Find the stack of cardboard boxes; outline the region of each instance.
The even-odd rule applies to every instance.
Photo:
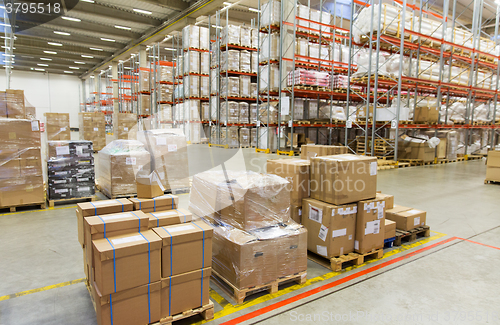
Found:
[[[253,172],[245,172],[227,171],[227,173],[219,172],[204,172],[194,176],[189,208],[193,214],[210,222],[214,227],[213,250],[213,270],[215,274],[238,289],[243,289],[272,283],[288,276],[306,277],[307,263],[307,230],[290,219],[290,194],[287,188],[288,181],[275,175],[258,174]]]
[[[0,92],[0,117],[6,118],[17,119],[27,119],[25,103],[24,90],[18,90],[8,89],[5,91]]]
[[[301,146],[301,159],[311,159],[312,157],[325,156],[344,154],[350,153],[348,147],[342,146],[321,145],[307,144]]]
[[[41,158],[40,126],[38,121],[9,118],[0,118],[0,207],[10,207],[31,204],[41,204],[45,201]]]
[[[429,162],[434,161],[436,150],[434,147],[429,146],[428,140],[424,138],[417,138],[411,137],[404,135],[399,139],[398,146],[398,155],[399,159],[410,159],[421,160],[424,162]]]
[[[500,151],[488,151],[487,162],[486,181],[489,181],[500,182]]]
[[[48,149],[47,166],[48,174],[47,191],[49,200],[71,199],[75,198],[92,197],[95,193],[95,172],[92,142],[88,141],[48,141]]]
[[[45,123],[46,128],[47,140],[52,141],[71,140],[70,131],[69,113],[43,113],[46,120],[46,125]]]
[[[116,139],[122,139],[126,140],[131,139],[137,139],[137,115],[130,113],[116,113],[112,118],[116,119],[114,132],[116,135]]]
[[[172,196],[162,197],[151,199],[137,199],[133,201],[122,199],[80,203],[76,211],[78,223],[78,236],[84,252],[84,266],[88,286],[94,300],[98,324],[128,324],[135,325],[150,324],[180,313],[209,304],[209,279],[211,274],[212,246],[212,228],[202,221],[192,222],[192,216],[189,211],[177,208],[179,197]],[[143,211],[151,207],[154,209],[149,214]],[[156,207],[156,202],[166,203]]]
[[[104,112],[80,112],[79,115],[79,126],[80,140],[85,140],[92,141],[94,151],[99,151],[106,146],[105,117]]]

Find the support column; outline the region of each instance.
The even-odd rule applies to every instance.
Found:
[[[96,103],[95,107],[95,111],[99,111],[100,109],[100,92],[101,94],[100,85],[100,75],[98,72],[94,72],[94,85],[95,99],[94,99]]]
[[[114,132],[118,129],[117,126],[117,116],[119,112],[119,108],[118,75],[118,63],[113,61],[112,64],[111,72],[112,76],[111,79],[112,85],[112,89],[113,97],[112,95],[113,103],[113,113],[112,117],[113,129],[114,140],[117,136],[117,132]]]

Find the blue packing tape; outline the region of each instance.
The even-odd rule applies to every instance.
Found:
[[[139,210],[142,210],[142,203],[143,202],[139,201]]]
[[[201,270],[201,288],[200,292],[201,290],[200,299],[200,306],[203,306],[203,272],[204,272],[202,268]]]
[[[169,311],[168,315],[171,316],[171,298],[172,282],[172,278],[170,275],[169,280]]]
[[[160,227],[164,230],[169,234],[171,239],[170,248],[170,266],[171,270],[170,274],[172,275],[173,266],[172,259],[173,261],[172,251],[173,253],[172,246],[173,241],[172,236],[168,230],[163,227]]]
[[[148,299],[149,317],[149,323],[151,323],[151,313],[150,294],[150,286],[149,288],[151,281],[151,255],[150,242],[141,232],[140,234],[148,243],[148,259],[149,275],[148,294]]]
[[[104,235],[105,239],[107,237],[106,232],[106,222],[100,217],[102,216],[97,215],[103,223],[104,227]]]
[[[112,296],[110,293],[109,297],[110,295],[110,313],[111,321],[111,325],[113,325],[113,315],[112,300]]]
[[[113,245],[109,239],[107,238],[106,238],[108,242],[111,246],[113,250],[113,263],[114,281],[114,292],[117,292],[116,285],[116,264],[115,253],[115,249]]]
[[[139,217],[133,212],[131,211],[132,214],[138,218],[139,222],[139,227],[138,230],[140,234],[141,231],[141,221]]]
[[[176,209],[175,210],[176,212],[181,213],[184,217],[184,223],[186,223],[186,216],[183,212]]]
[[[122,205],[122,212],[124,212],[124,204],[120,201],[118,199],[114,199]]]
[[[98,216],[97,215],[97,209],[93,202],[90,202],[94,208],[94,215]]]
[[[157,220],[157,227],[159,227],[159,219],[155,214],[151,213],[151,215],[155,217]]]

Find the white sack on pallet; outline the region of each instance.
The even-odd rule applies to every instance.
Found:
[[[189,26],[185,26],[182,30],[182,41],[183,49],[194,48],[198,49],[199,47],[200,49],[200,30],[199,26],[193,25],[187,25]]]
[[[240,58],[239,71],[249,73],[251,72],[251,53],[248,51],[240,51]]]
[[[363,49],[359,51],[359,55],[357,60],[358,70],[351,77],[361,77],[368,76],[369,72],[373,76],[375,75],[376,71],[377,56],[375,51],[370,54],[368,50]],[[390,55],[384,52],[379,52],[378,64],[379,68],[378,75],[388,76],[389,74],[387,71],[387,65],[386,63],[387,59]],[[370,60],[370,55],[371,57],[371,63]]]
[[[200,37],[199,42],[199,48],[205,50],[209,50],[210,48],[209,29],[205,27],[199,27],[199,33]]]
[[[271,0],[261,5],[261,14],[260,27],[264,27],[269,28],[270,25],[279,26],[281,18],[281,1]]]
[[[261,42],[260,51],[259,62],[263,62],[271,60],[279,60],[279,35],[275,34],[267,34],[261,33],[260,38]]]
[[[252,45],[251,33],[252,29],[250,27],[244,26],[240,26],[240,45],[243,47],[251,47]]]

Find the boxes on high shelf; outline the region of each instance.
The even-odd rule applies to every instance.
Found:
[[[338,205],[356,202],[361,200],[374,198],[376,196],[377,174],[377,159],[374,157],[359,156],[348,154],[342,155],[314,157],[311,160],[310,174],[311,172],[310,194],[311,198]]]
[[[150,69],[141,67],[140,69],[139,67],[139,92],[150,92],[153,87],[150,84],[149,76],[150,74]]]
[[[69,113],[44,113],[45,120],[45,124],[47,135],[47,141],[69,140],[71,139],[70,130]]]
[[[189,210],[199,217],[203,217],[214,223],[221,221],[243,230],[251,230],[288,222],[290,217],[290,194],[287,189],[288,181],[276,175],[262,174],[251,172],[227,171],[227,173],[209,171],[197,174],[193,178],[193,183],[190,198]]]
[[[419,227],[424,226],[426,221],[426,213],[427,212],[415,209],[410,209],[403,211],[398,211],[398,209],[390,209],[386,211],[386,218],[395,222],[396,224],[396,228],[407,231]]]
[[[225,26],[222,32],[221,41],[222,46],[224,46],[227,44],[238,45],[239,47],[240,43],[240,26],[234,25],[227,25],[229,26]]]
[[[100,151],[106,144],[105,119],[105,115],[101,112],[80,112],[79,115],[79,130],[80,140],[87,140],[93,142],[93,147],[94,151]]]
[[[194,51],[188,51],[184,53],[184,60],[183,58],[184,66],[184,74],[195,73],[200,73],[200,52]]]
[[[101,191],[105,193],[108,197],[114,197],[122,195],[137,194],[136,179],[136,174],[140,171],[146,173],[150,173],[150,155],[143,144],[135,140],[114,140],[99,153],[99,163],[100,171],[98,181]]]
[[[185,26],[182,30],[182,43],[183,49],[187,49],[191,48],[198,49],[200,48],[200,27],[196,25],[187,25],[189,26]]]
[[[116,139],[124,139],[126,140],[131,139],[135,140],[137,137],[137,115],[130,113],[115,113],[112,118],[116,119],[115,126],[116,127],[114,131],[116,134]],[[167,86],[169,85],[164,85]]]
[[[239,109],[239,123],[242,124],[248,124],[249,122],[249,109],[250,105],[248,103],[244,102],[240,102],[238,105]]]
[[[189,176],[188,163],[187,144],[186,137],[175,129],[157,129],[153,130],[143,131],[138,134],[138,139],[144,144],[151,155],[151,160],[155,170],[158,174],[162,182],[163,187],[167,190],[185,189],[189,187]]]
[[[248,128],[241,128],[239,129],[240,137],[239,135],[239,140],[241,147],[250,147],[250,129]]]
[[[150,102],[151,96],[148,94],[139,94],[140,108],[140,114],[138,115],[147,115],[145,116],[151,115],[151,107]]]
[[[432,107],[426,106],[417,106],[414,110],[414,115],[413,119],[414,123],[438,123],[439,119],[439,108],[436,106]]]
[[[495,151],[492,150],[488,151],[487,161],[486,180],[489,181],[500,181],[500,151]]]
[[[251,36],[252,28],[250,27],[244,26],[240,26],[240,45],[243,47],[252,47],[252,41]]]
[[[309,187],[310,163],[308,160],[296,159],[279,159],[275,160],[267,160],[267,174],[274,174],[284,178],[290,182],[287,188],[290,192],[290,203],[297,206],[302,206],[302,199],[309,197]]]
[[[358,202],[355,239],[354,248],[357,253],[364,254],[377,249],[383,248],[384,244],[385,230],[385,201],[381,199],[373,199],[369,200],[362,200]]]
[[[132,198],[128,199],[133,203],[134,210],[140,210],[144,212],[151,212],[168,210],[173,209],[177,209],[179,202],[179,197],[174,195],[167,194],[153,198]]]
[[[313,157],[346,154],[348,153],[348,148],[344,146],[317,145],[301,145],[301,159],[309,159]]]

